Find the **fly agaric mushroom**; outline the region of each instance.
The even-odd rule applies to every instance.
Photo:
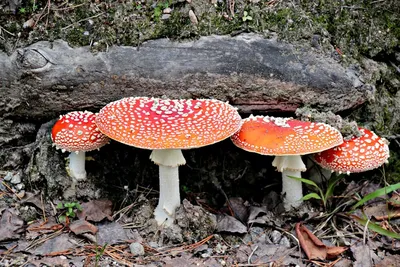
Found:
[[[305,171],[306,167],[301,159],[301,155],[319,152],[341,144],[343,141],[342,136],[338,130],[326,124],[301,121],[290,118],[284,118],[265,116],[251,116],[243,120],[243,124],[240,130],[230,138],[236,146],[250,152],[258,153],[264,155],[275,155],[272,165],[280,172],[282,172],[282,193],[284,196],[284,204],[285,210],[289,210],[293,207],[298,207],[302,202],[301,198],[303,197],[301,182],[290,178],[287,176],[301,177],[301,171]]]
[[[97,116],[96,121],[100,131],[116,141],[135,147],[152,150],[150,159],[159,166],[160,193],[158,205],[154,211],[155,218],[159,225],[164,224],[168,226],[172,225],[175,215],[175,210],[180,206],[179,177],[178,166],[186,163],[181,150],[206,146],[224,140],[240,129],[241,123],[241,118],[236,109],[227,103],[216,100],[203,99],[191,100],[171,100],[142,97],[129,97],[110,103],[102,108]]]
[[[373,132],[363,128],[359,128],[361,136],[357,137],[355,136],[345,141],[340,145],[330,149],[321,152],[315,155],[314,156],[315,161],[324,168],[329,169],[333,172],[346,173],[348,174],[356,172],[362,172],[380,167],[382,164],[387,163],[389,156],[389,149],[387,140],[378,136]]]
[[[77,181],[86,179],[85,160],[85,152],[98,149],[109,142],[109,138],[99,131],[95,123],[95,118],[97,116],[93,113],[88,111],[75,111],[59,117],[61,118],[53,125],[51,137],[53,142],[56,147],[64,152],[66,151],[71,152],[69,156],[69,172],[72,178]]]

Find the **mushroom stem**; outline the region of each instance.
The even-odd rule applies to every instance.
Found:
[[[86,179],[85,160],[85,152],[79,151],[81,152],[71,152],[69,156],[69,172],[71,177],[77,181],[87,180]]]
[[[154,212],[155,218],[158,224],[161,225],[171,226],[174,222],[176,209],[180,206],[179,177],[179,165],[185,164],[186,162],[180,149],[166,149],[162,150],[153,150],[149,158],[156,164],[159,165],[160,193],[158,206],[156,208]]]
[[[289,176],[301,178],[301,172],[299,171],[294,171],[286,170],[282,172],[282,194],[284,197],[284,207],[286,211],[299,207],[303,201],[302,200],[303,195],[302,188],[302,182],[296,180],[291,178],[289,178]]]
[[[282,172],[282,194],[284,197],[283,203],[286,211],[299,207],[303,201],[302,200],[303,195],[302,188],[302,182],[296,180],[289,177],[290,176],[301,178],[301,171],[305,171],[306,167],[299,155],[295,155],[293,156],[276,156],[272,164],[280,172]]]
[[[175,211],[180,205],[179,177],[179,167],[168,167],[160,165],[159,164],[160,193],[159,198],[159,202],[154,212],[155,218],[159,225],[163,224],[170,227],[173,223],[175,218]]]

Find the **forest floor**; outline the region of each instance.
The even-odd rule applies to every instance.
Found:
[[[368,182],[346,182],[343,176],[331,179],[331,189],[321,189],[321,200],[305,201],[301,207],[290,212],[284,212],[279,194],[273,191],[265,197],[263,203],[250,203],[238,198],[227,198],[226,204],[220,208],[207,206],[207,200],[198,195],[191,196],[190,201],[185,199],[177,211],[176,224],[172,227],[158,226],[152,216],[158,192],[148,188],[136,187],[138,197],[134,202],[125,204],[124,208],[115,210],[116,205],[107,199],[93,200],[83,203],[45,200],[40,192],[18,191],[13,183],[10,172],[4,172],[0,181],[0,266],[188,266],[400,266],[400,238],[398,197],[394,190],[398,188],[398,184],[383,188],[376,184]],[[332,194],[338,183],[345,186],[344,192]]]

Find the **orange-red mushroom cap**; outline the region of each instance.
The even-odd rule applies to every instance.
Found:
[[[52,135],[51,135],[53,143],[59,148],[71,152],[76,152],[80,151],[84,152],[93,150],[101,147],[109,142],[109,138],[100,132],[95,123],[95,119],[96,115],[94,113],[87,111],[75,111],[59,117],[61,118],[55,123],[52,129]]]
[[[338,146],[319,153],[314,156],[315,161],[323,167],[333,171],[346,173],[361,172],[377,168],[387,161],[389,157],[389,149],[387,140],[378,136],[373,132],[363,128],[358,128],[362,135],[359,137],[353,137],[342,144]]]
[[[185,149],[201,147],[221,141],[227,138],[237,131],[238,131],[241,125],[241,118],[236,109],[230,105],[222,101],[206,99],[188,100],[170,100],[154,98],[140,97],[128,97],[110,103],[101,109],[96,118],[96,122],[101,132],[113,139],[125,144],[140,148],[149,149]]]
[[[343,140],[342,136],[338,130],[327,124],[301,121],[290,118],[284,118],[265,116],[251,116],[243,120],[243,124],[240,130],[231,137],[232,140],[235,145],[247,151],[253,152],[265,155],[285,156],[296,155],[301,155],[319,152],[341,144]]]

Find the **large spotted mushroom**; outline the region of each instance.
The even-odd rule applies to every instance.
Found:
[[[284,204],[285,210],[289,210],[293,207],[298,207],[302,202],[303,195],[301,182],[290,178],[289,176],[297,177],[301,178],[301,171],[305,171],[306,167],[301,159],[301,155],[309,154],[319,152],[341,144],[343,140],[342,136],[338,130],[326,124],[301,121],[290,118],[284,118],[265,116],[251,116],[243,120],[243,124],[240,130],[230,138],[236,146],[250,152],[258,153],[264,155],[271,155],[275,156],[272,164],[280,172],[282,172],[282,193],[284,196]]]
[[[56,147],[64,152],[66,151],[70,152],[69,159],[69,174],[75,181],[86,180],[85,159],[85,152],[98,149],[109,142],[109,138],[99,131],[95,123],[95,119],[96,115],[94,113],[87,111],[74,111],[59,117],[61,118],[55,123],[52,129],[51,137],[53,142]]]
[[[159,165],[159,175],[160,189],[159,202],[154,214],[159,225],[172,226],[175,216],[175,211],[180,205],[179,180],[179,166],[186,163],[182,153],[181,149],[197,148],[218,142],[227,138],[240,129],[241,123],[241,118],[236,109],[227,103],[216,100],[203,99],[191,100],[171,100],[142,97],[129,97],[110,103],[102,108],[97,116],[96,121],[100,131],[116,141],[135,147],[152,150],[150,158],[155,164]]]
[[[389,157],[389,149],[387,140],[378,136],[373,132],[364,128],[359,128],[361,136],[357,137],[355,136],[345,141],[340,145],[330,149],[317,153],[314,157],[315,161],[321,166],[334,172],[343,173],[348,173],[346,174],[361,172],[374,169],[379,167],[387,161]]]

